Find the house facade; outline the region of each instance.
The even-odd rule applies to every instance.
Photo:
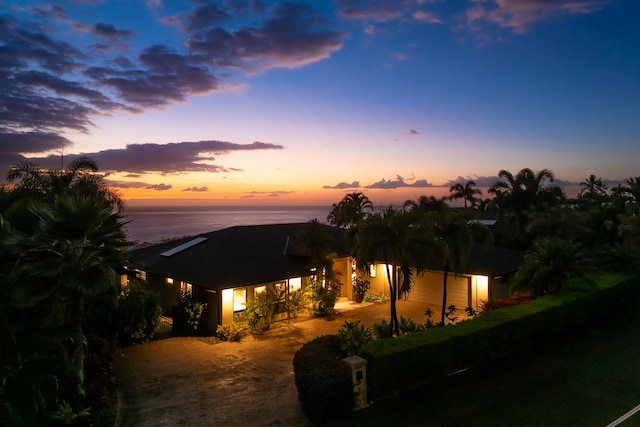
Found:
[[[217,325],[231,324],[261,292],[270,289],[279,296],[275,309],[281,318],[289,315],[286,306],[304,290],[315,275],[305,251],[304,233],[310,223],[238,226],[186,238],[161,243],[130,251],[131,272],[150,283],[159,293],[164,316],[171,317],[182,292],[188,292],[196,299],[207,304],[207,309],[200,323],[207,332],[215,332]],[[480,307],[483,301],[507,296],[509,280],[522,262],[522,253],[492,247],[474,246],[461,273],[448,275],[448,305],[454,304],[459,309]],[[353,299],[352,282],[363,273],[357,270],[356,260],[351,258],[346,243],[345,230],[327,225],[316,224],[327,239],[329,252],[334,253],[333,268],[342,284],[340,297]],[[417,277],[407,298],[427,304],[442,304],[443,273],[436,266]],[[380,294],[390,295],[385,264],[378,262],[369,266],[370,291]]]

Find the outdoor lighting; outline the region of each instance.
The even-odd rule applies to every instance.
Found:
[[[166,283],[170,285],[172,285],[174,282],[173,278],[167,277],[166,279]]]
[[[369,267],[369,274],[371,278],[375,278],[376,276],[377,271],[376,268],[376,264],[370,264]]]

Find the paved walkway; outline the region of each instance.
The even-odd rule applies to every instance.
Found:
[[[356,304],[345,302],[337,305],[338,314],[328,319],[320,318],[294,322],[286,326],[274,328],[258,338],[248,337],[239,343],[226,342],[211,344],[202,339],[187,337],[170,338],[151,342],[125,349],[116,364],[116,371],[120,380],[118,417],[115,426],[304,426],[309,425],[298,403],[292,364],[293,355],[304,343],[320,335],[336,333],[345,321],[361,320],[367,327],[389,318],[389,304]],[[406,301],[398,301],[398,314],[421,322],[425,321],[424,311],[429,307],[424,304]]]

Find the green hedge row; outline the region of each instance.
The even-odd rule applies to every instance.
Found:
[[[549,295],[524,304],[488,312],[472,320],[442,328],[429,329],[423,333],[404,335],[394,339],[377,340],[365,345],[361,351],[361,356],[368,360],[368,381],[370,398],[376,399],[429,382],[456,371],[467,368],[536,344],[557,336],[568,333],[579,327],[614,316],[621,310],[627,309],[640,299],[640,277],[629,278],[617,275],[601,275],[596,278],[575,280],[560,294]]]

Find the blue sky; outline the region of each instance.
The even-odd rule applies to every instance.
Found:
[[[67,160],[82,153],[96,159],[108,182],[134,203],[140,200],[271,204],[336,202],[348,191],[362,191],[378,203],[396,202],[423,194],[446,194],[452,182],[474,178],[479,186],[491,185],[500,170],[551,169],[561,183],[578,183],[593,173],[612,183],[640,174],[640,28],[636,23],[640,4],[632,0],[348,0],[283,2],[271,1],[98,1],[45,2],[0,0],[0,70],[5,77],[0,82],[0,166],[4,170],[23,160],[49,167],[59,166],[61,151]]]

